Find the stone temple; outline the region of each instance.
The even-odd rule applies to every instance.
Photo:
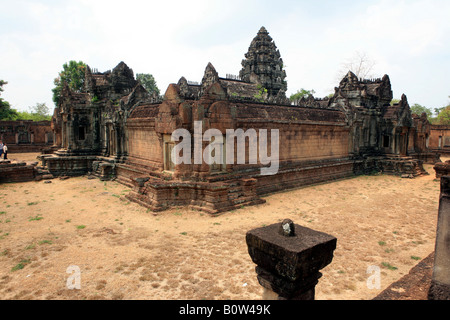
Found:
[[[428,149],[430,126],[426,116],[412,114],[405,94],[398,104],[390,105],[393,97],[390,78],[386,75],[380,79],[359,79],[350,71],[335,89],[334,97],[318,99],[311,96],[293,105],[286,96],[287,82],[280,53],[266,29],[262,27],[250,44],[238,76],[221,77],[212,64],[208,63],[201,83],[193,83],[182,77],[178,82],[169,85],[163,98],[150,95],[135,78],[132,70],[122,61],[112,70],[102,73],[87,67],[85,91],[78,93],[72,92],[68,86],[64,87],[59,104],[55,110],[52,122],[55,152],[39,156],[45,168],[55,176],[95,175],[102,179],[113,179],[133,188],[128,198],[156,212],[175,206],[186,206],[214,214],[248,205],[263,203],[262,194],[375,172],[381,172],[412,177],[425,173],[422,163],[435,163],[439,157]],[[225,139],[226,129],[256,130],[259,139],[260,129],[279,130],[279,167],[276,174],[261,175],[262,162],[240,164],[195,162],[178,164],[172,162],[171,153],[176,144],[171,138],[176,129],[185,129],[195,140],[195,123],[201,123],[202,133],[209,129],[218,129]],[[202,150],[210,143],[203,140]],[[246,140],[246,149],[250,148],[250,141]]]

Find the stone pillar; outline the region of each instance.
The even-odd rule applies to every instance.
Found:
[[[120,128],[118,124],[116,124],[114,125],[115,131],[114,129],[115,139],[115,153],[114,155],[116,159],[119,159],[121,155],[121,132]]]
[[[61,129],[61,148],[65,149],[66,147],[66,126],[65,122],[62,122]]]
[[[443,176],[441,179],[441,190],[439,206],[437,229],[435,249],[435,253],[433,275],[428,295],[428,300],[450,300],[450,176]]]
[[[315,300],[315,287],[322,274],[318,271],[331,263],[337,242],[336,238],[330,235],[297,225],[287,218],[284,222],[252,230],[247,233],[246,238],[249,253],[256,266],[257,279],[264,288],[263,300]]]
[[[74,132],[73,121],[71,120],[70,119],[67,123],[67,132],[66,130],[67,136],[67,149],[70,150],[72,149],[74,142]]]

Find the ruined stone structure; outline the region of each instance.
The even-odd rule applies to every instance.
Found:
[[[284,95],[287,89],[286,74],[280,53],[266,29],[263,26],[251,43],[248,51],[245,55],[245,58],[242,62],[242,69],[239,74],[240,77],[244,82],[257,84],[257,87],[261,90],[260,95],[264,98],[271,102],[290,104]]]
[[[0,141],[7,142],[10,153],[35,152],[39,152],[46,148],[53,146],[53,137],[54,137],[50,121],[41,121],[21,120],[19,121],[0,121]]]
[[[439,202],[438,220],[437,227],[435,250],[434,261],[433,276],[428,294],[428,300],[450,300],[450,176],[443,176],[441,179],[441,190]]]
[[[414,176],[423,173],[422,161],[431,161],[426,155],[430,153],[424,141],[430,134],[426,119],[412,117],[406,96],[396,105],[391,106],[392,94],[389,76],[374,80],[360,80],[350,72],[340,83],[332,99],[305,99],[298,105],[291,105],[285,95],[286,86],[285,75],[279,51],[265,29],[261,28],[251,44],[243,62],[240,76],[220,77],[212,64],[208,63],[201,83],[191,83],[183,77],[177,82],[169,85],[162,101],[158,97],[150,96],[134,77],[133,71],[122,62],[111,71],[100,73],[87,68],[85,92],[73,93],[67,86],[63,89],[61,101],[55,112],[52,127],[60,148],[54,155],[41,155],[44,166],[54,175],[75,175],[91,173],[103,179],[114,179],[134,188],[128,198],[155,211],[163,210],[173,206],[188,206],[214,214],[246,205],[262,203],[261,195],[273,192],[375,171]],[[217,129],[223,137],[214,143],[225,142],[227,129],[249,131],[255,130],[257,142],[261,137],[261,132],[279,130],[279,147],[278,172],[273,175],[261,175],[261,168],[268,166],[259,159],[251,164],[249,152],[245,152],[246,164],[193,162],[175,165],[171,160],[171,153],[176,144],[171,135],[177,129],[184,129],[191,134],[193,141],[210,129]],[[236,140],[233,150],[224,149],[223,156],[236,152]],[[203,141],[200,146],[202,151],[209,145],[210,141]],[[201,123],[200,133],[195,130],[197,123]],[[246,151],[251,143],[246,139]]]
[[[331,263],[338,240],[333,236],[294,224],[292,220],[286,219],[281,222],[264,227],[251,230],[246,233],[246,240],[249,254],[256,266],[257,280],[264,289],[263,300],[315,300],[315,288],[322,275],[319,271]]]
[[[428,142],[428,147],[433,151],[439,153],[443,155],[450,155],[450,125],[432,125],[430,129],[430,134]]]
[[[35,179],[36,175],[35,167],[37,163],[17,162],[19,161],[4,160],[0,159],[0,183],[21,182],[33,181]]]
[[[20,120],[18,121],[0,121],[0,142],[7,142],[8,150],[8,160],[0,159],[0,183],[23,182],[54,178],[48,170],[39,166],[37,161],[20,161],[13,159],[18,157],[17,153],[37,152],[50,153],[54,143],[52,126],[50,121],[42,121]]]

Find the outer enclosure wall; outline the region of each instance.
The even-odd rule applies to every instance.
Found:
[[[0,121],[0,140],[7,143],[8,147],[10,153],[37,152],[40,152],[43,148],[48,147],[53,145],[53,131],[51,127],[51,121],[30,121],[20,120],[18,121]]]
[[[429,148],[434,151],[446,155],[450,154],[450,126],[438,125],[432,125],[431,127],[429,141]]]

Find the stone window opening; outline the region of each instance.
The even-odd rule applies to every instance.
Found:
[[[383,138],[383,147],[385,148],[389,148],[390,146],[390,136],[388,135],[384,135]]]
[[[450,138],[449,136],[445,136],[444,139],[444,147],[449,147],[450,145]]]
[[[82,141],[85,140],[86,136],[86,128],[83,126],[79,126],[78,129],[78,140]]]

